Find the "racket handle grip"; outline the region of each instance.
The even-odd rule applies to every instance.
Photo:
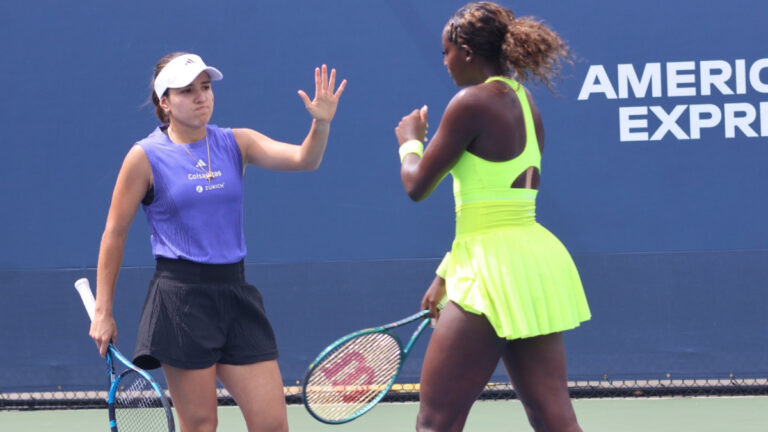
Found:
[[[91,321],[94,319],[95,301],[93,294],[91,290],[89,282],[87,278],[82,278],[75,281],[74,285],[78,292]]]

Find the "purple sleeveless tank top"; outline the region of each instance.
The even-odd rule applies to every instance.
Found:
[[[247,253],[243,231],[243,169],[242,156],[231,129],[221,129],[214,125],[208,125],[206,129],[210,151],[210,165],[214,176],[210,182],[205,178],[208,168],[208,157],[205,138],[200,141],[184,145],[174,144],[164,132],[166,126],[159,127],[148,136],[137,143],[144,151],[149,159],[153,176],[154,197],[151,203],[143,206],[151,233],[151,242],[153,253],[156,257],[179,258],[200,263],[215,264],[235,263],[243,259]]]

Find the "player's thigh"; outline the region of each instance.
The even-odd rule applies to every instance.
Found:
[[[277,360],[271,360],[244,365],[217,364],[217,370],[219,379],[235,400],[243,413],[249,431],[288,431],[287,417],[283,384]]]
[[[424,360],[421,379],[421,410],[428,414],[431,409],[443,412],[452,411],[458,413],[464,410],[468,411],[474,401],[484,388],[498,363],[505,341],[499,338],[486,318],[463,310],[453,302],[449,302],[441,313],[440,318],[431,338]]]
[[[552,334],[523,339],[519,339],[507,342],[502,355],[502,360],[517,393],[522,402],[534,412],[541,412],[547,409],[565,409],[570,406],[570,401],[567,384],[566,356],[561,333]]]
[[[171,393],[172,400],[183,429],[192,430],[215,430],[217,418],[216,369],[215,365],[204,369],[182,369],[163,364],[162,368]]]

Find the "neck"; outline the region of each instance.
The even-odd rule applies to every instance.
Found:
[[[477,68],[477,74],[475,78],[475,84],[483,83],[489,78],[495,76],[507,76],[502,72],[501,68],[494,64],[488,62],[484,62]]]
[[[192,128],[183,126],[172,120],[167,130],[168,137],[173,142],[177,144],[186,144],[202,140],[206,135],[206,130],[205,126]]]

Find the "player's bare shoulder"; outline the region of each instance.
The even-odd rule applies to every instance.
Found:
[[[484,83],[477,85],[466,87],[457,92],[451,100],[446,108],[446,111],[450,110],[456,112],[463,112],[467,111],[471,112],[482,111],[487,105],[487,99],[492,91],[488,89]]]

